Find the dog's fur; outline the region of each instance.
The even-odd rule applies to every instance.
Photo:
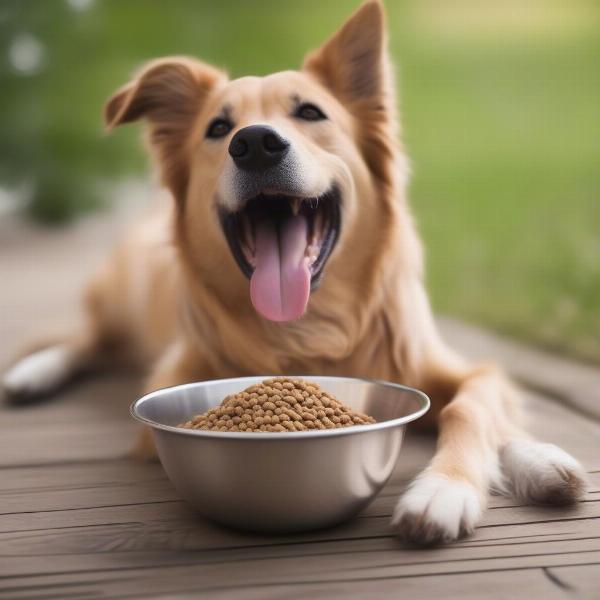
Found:
[[[229,81],[225,73],[191,58],[169,58],[153,62],[109,100],[104,114],[109,128],[143,118],[149,126],[149,143],[173,201],[130,233],[85,293],[88,320],[76,334],[19,362],[5,377],[5,386],[15,394],[39,393],[58,386],[77,371],[95,364],[100,356],[126,351],[144,364],[154,364],[146,389],[150,390],[197,380],[256,374],[333,374],[385,379],[419,387],[430,395],[433,407],[424,421],[439,424],[438,450],[429,467],[414,481],[398,504],[391,523],[400,535],[419,543],[449,541],[471,531],[480,518],[490,488],[515,495],[524,502],[573,502],[583,493],[585,475],[577,462],[557,447],[533,442],[521,428],[518,399],[511,385],[495,366],[472,366],[446,347],[436,331],[424,285],[422,251],[406,201],[407,161],[399,143],[392,72],[388,61],[383,8],[377,0],[365,3],[327,43],[307,57],[301,70]],[[260,318],[249,301],[248,282],[232,258],[215,211],[236,201],[231,182],[233,165],[224,141],[203,139],[208,124],[225,103],[234,114],[237,129],[255,123],[268,123],[289,138],[300,163],[305,194],[318,196],[335,180],[340,187],[344,225],[319,290],[312,295],[305,316],[285,325]],[[299,96],[321,107],[330,119],[320,123],[297,122],[289,116],[290,97]],[[147,431],[137,440],[136,455],[147,458],[155,452]]]

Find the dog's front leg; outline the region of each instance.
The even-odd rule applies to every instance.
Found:
[[[569,504],[580,499],[586,489],[586,475],[580,464],[571,456],[556,446],[535,441],[521,427],[519,400],[512,385],[496,369],[484,368],[457,376],[455,397],[439,412],[439,435],[437,451],[429,466],[409,487],[395,509],[392,522],[399,535],[412,542],[425,545],[452,541],[473,531],[486,505],[490,489],[513,496],[519,501],[532,504]]]
[[[181,384],[206,379],[206,374],[202,372],[203,362],[193,347],[188,346],[181,342],[177,342],[170,347],[161,358],[149,377],[145,386],[145,394],[156,390]],[[158,459],[152,432],[150,427],[144,426],[140,431],[134,445],[129,454],[135,459],[147,461]]]
[[[451,541],[471,532],[479,520],[485,506],[490,487],[501,485],[499,461],[499,451],[504,441],[519,434],[518,418],[511,387],[501,374],[491,369],[479,369],[458,377],[456,395],[439,413],[439,435],[436,453],[429,466],[412,483],[397,505],[393,515],[392,524],[400,536],[414,543],[425,545]]]

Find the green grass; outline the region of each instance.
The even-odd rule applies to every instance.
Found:
[[[399,85],[405,141],[413,162],[412,203],[428,252],[428,277],[436,310],[477,321],[513,335],[594,360],[600,360],[600,68],[600,10],[594,1],[533,0],[527,3],[508,0],[488,15],[477,0],[457,0],[450,11],[432,0],[388,1],[392,54],[399,67]],[[353,0],[243,1],[212,2],[193,0],[103,0],[78,13],[61,1],[5,0],[0,8],[0,82],[0,185],[21,186],[30,191],[29,212],[41,220],[61,222],[104,201],[94,182],[143,172],[147,165],[135,126],[104,137],[100,117],[103,100],[144,60],[167,54],[192,54],[228,68],[232,75],[261,74],[298,65],[304,52],[324,39],[358,3]],[[16,35],[25,31],[34,34],[46,48],[45,63],[36,75],[18,76],[4,58]]]

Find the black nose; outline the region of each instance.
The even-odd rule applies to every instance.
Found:
[[[273,128],[265,125],[252,125],[239,130],[232,138],[228,150],[235,163],[239,168],[250,171],[263,170],[276,165],[283,159],[289,149],[290,143]]]

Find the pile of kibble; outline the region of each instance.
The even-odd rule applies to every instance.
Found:
[[[317,429],[329,429],[376,423],[372,417],[354,411],[324,391],[315,383],[289,378],[267,379],[234,395],[227,396],[219,406],[193,418],[180,426],[190,429],[243,432],[289,432]]]

